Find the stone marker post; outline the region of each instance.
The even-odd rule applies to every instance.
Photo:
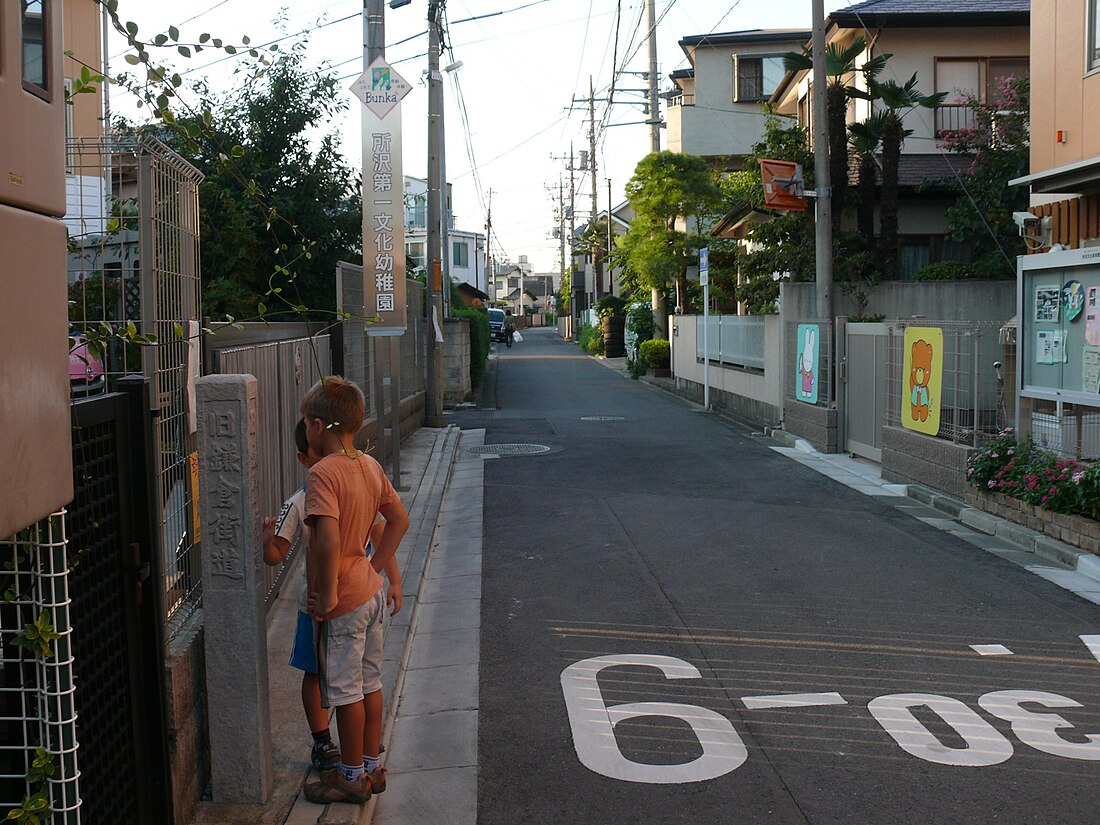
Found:
[[[200,505],[206,678],[213,798],[216,803],[266,803],[272,790],[272,756],[260,521],[258,509],[257,426],[257,381],[251,375],[211,375],[196,380],[199,433]]]

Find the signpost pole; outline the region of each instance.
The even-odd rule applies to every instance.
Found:
[[[704,408],[710,411],[709,356],[709,247],[702,247],[699,253],[699,273],[700,283],[703,287],[704,305],[704,330],[703,334],[704,364]]]

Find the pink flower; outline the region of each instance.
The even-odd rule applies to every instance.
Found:
[[[1072,476],[1072,480],[1075,485],[1079,485],[1085,477],[1086,474],[1084,470],[1075,472]]]

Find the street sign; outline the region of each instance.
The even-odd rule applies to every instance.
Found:
[[[709,282],[709,247],[704,247],[699,250],[699,281],[701,286],[707,286]]]
[[[403,334],[407,327],[406,294],[404,184],[402,165],[402,127],[399,103],[410,90],[409,84],[379,56],[350,88],[364,104],[362,112],[363,196],[363,276],[364,311],[368,322],[367,333],[372,336],[394,336]]]
[[[369,67],[349,88],[363,103],[365,107],[379,119],[383,119],[411,90],[411,86],[380,56]]]

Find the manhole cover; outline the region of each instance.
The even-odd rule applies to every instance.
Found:
[[[508,455],[531,455],[547,453],[551,451],[550,447],[542,445],[515,443],[504,443],[500,444],[487,444],[467,448],[468,452],[477,454]]]
[[[621,416],[601,415],[597,415],[593,416],[582,416],[580,420],[587,421],[624,421],[625,417]]]

